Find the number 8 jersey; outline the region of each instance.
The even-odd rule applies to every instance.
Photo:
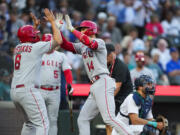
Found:
[[[105,45],[105,42],[101,39],[100,39],[97,38],[92,40],[96,40],[98,44],[98,48],[95,50],[93,50],[86,46],[81,43],[82,42],[77,43],[73,43],[74,48],[77,54],[81,54],[82,56],[86,71],[90,80],[97,75],[103,74],[105,73],[109,74],[109,72],[107,68],[107,53]]]
[[[51,41],[47,42],[40,42],[42,41],[35,43],[24,43],[17,45],[14,51],[14,57],[13,55],[14,63],[14,71],[13,78],[11,86],[13,88],[15,88],[17,84],[18,85],[24,84],[25,86],[30,85],[39,85],[40,77],[40,70],[42,57],[44,53],[48,52],[51,48]]]

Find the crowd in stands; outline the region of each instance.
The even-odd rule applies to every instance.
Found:
[[[136,63],[134,57],[139,50],[145,54],[145,66],[153,72],[157,84],[162,85],[180,85],[180,62],[179,58],[180,42],[180,0],[0,0],[0,74],[0,100],[9,100],[8,94],[13,71],[13,63],[12,56],[14,47],[19,43],[19,41],[16,34],[19,27],[28,24],[33,24],[29,14],[32,11],[41,21],[41,25],[37,28],[42,32],[39,34],[51,33],[50,24],[45,21],[43,17],[43,8],[47,7],[55,13],[58,12],[71,15],[73,27],[79,26],[82,20],[91,20],[96,22],[98,26],[98,37],[103,39],[107,43],[113,43],[118,57],[128,65],[129,70],[136,68]],[[72,67],[74,83],[88,83],[89,81],[86,74],[81,57],[82,56],[75,55],[69,52],[64,52],[66,55]],[[68,40],[73,42],[77,42],[77,39],[66,28],[64,24],[61,30]]]

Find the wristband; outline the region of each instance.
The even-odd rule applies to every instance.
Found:
[[[149,120],[147,124],[152,126],[156,128],[157,128],[157,122],[150,121]]]

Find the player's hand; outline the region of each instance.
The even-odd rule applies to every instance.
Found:
[[[40,20],[36,18],[36,17],[31,11],[30,15],[32,19],[34,26],[34,27],[36,30],[39,24],[40,24]]]
[[[45,17],[46,21],[49,21],[50,23],[55,22],[55,18],[53,12],[46,8],[44,10],[45,15],[44,19]]]
[[[72,25],[71,20],[69,16],[70,15],[65,15],[65,18],[67,29],[72,32],[74,29],[74,27]]]
[[[73,93],[73,91],[74,90],[71,85],[71,84],[69,84],[67,85],[68,93],[71,97]]]
[[[63,24],[63,14],[59,13],[56,14],[55,22],[58,28],[61,29],[61,28]]]
[[[165,127],[164,126],[163,122],[157,122],[157,127],[160,131],[161,130]]]

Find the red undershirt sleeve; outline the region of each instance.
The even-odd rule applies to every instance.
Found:
[[[64,71],[63,70],[64,74],[67,84],[72,84],[73,76],[72,78],[72,73],[70,69],[68,69]]]
[[[67,41],[63,35],[61,31],[61,34],[63,42],[60,46],[62,46],[60,47],[66,50],[70,51],[74,53],[76,53],[76,52],[72,43],[72,42]]]

